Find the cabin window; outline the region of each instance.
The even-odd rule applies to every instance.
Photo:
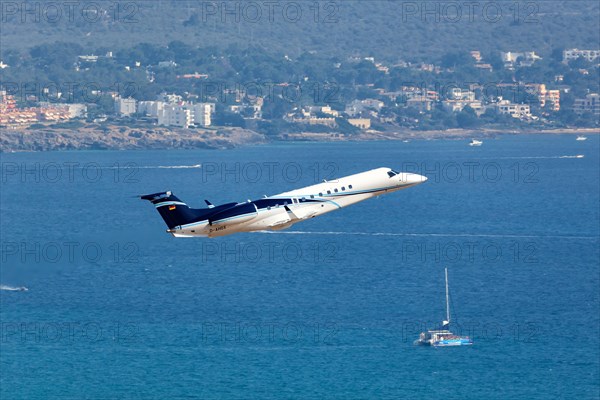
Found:
[[[354,187],[351,185],[349,185],[349,189],[352,189]]]
[[[344,187],[342,187],[341,190],[344,191],[347,189]]]
[[[337,188],[333,190],[335,191],[333,192],[338,193],[338,189]]]
[[[269,206],[268,205],[267,210],[271,210],[271,206]]]
[[[314,195],[310,195],[310,198],[313,199],[314,199],[315,196]]]
[[[320,191],[319,196],[322,197],[323,195],[322,191],[321,193]]]
[[[329,190],[328,189],[327,194],[331,194],[331,191]]]

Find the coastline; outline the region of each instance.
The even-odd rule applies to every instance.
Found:
[[[309,132],[289,133],[276,136],[267,136],[252,130],[239,128],[191,129],[171,129],[160,127],[134,128],[114,125],[108,126],[96,126],[79,129],[51,128],[12,130],[0,129],[0,153],[77,150],[140,150],[195,149],[228,149],[251,145],[264,144],[276,141],[307,142],[368,141],[396,141],[417,140],[489,138],[501,135],[554,135],[561,134],[584,135],[600,134],[600,128],[564,128],[548,130],[457,129],[424,131],[409,130],[393,132],[365,131],[352,135],[344,135],[340,133],[313,133]]]
[[[0,153],[77,150],[151,150],[174,149],[229,149],[245,145],[262,144],[267,142],[265,136],[253,131],[239,128],[199,129],[169,129],[160,127],[135,128],[120,126],[105,126],[101,127],[86,127],[81,129],[50,128],[15,130],[0,129]]]
[[[410,130],[395,132],[365,131],[357,135],[343,136],[336,133],[315,133],[305,132],[290,134],[286,134],[279,140],[298,141],[356,141],[389,140],[393,141],[398,140],[417,140],[454,139],[489,138],[501,135],[527,135],[531,134],[550,135],[566,134],[579,135],[585,135],[600,134],[600,128],[560,128],[562,129],[544,130],[519,130],[483,129],[461,129],[439,130],[426,130],[422,131]]]

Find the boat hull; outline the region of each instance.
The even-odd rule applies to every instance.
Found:
[[[464,338],[460,338],[462,339],[456,339],[446,340],[435,342],[432,343],[431,346],[436,347],[448,347],[461,346],[472,345],[473,343],[470,339]]]

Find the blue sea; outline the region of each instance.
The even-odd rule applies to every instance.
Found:
[[[600,136],[592,135],[584,143],[569,135],[529,135],[486,138],[482,147],[469,147],[464,140],[415,140],[407,142],[281,143],[232,150],[100,151],[1,154],[0,394],[1,399],[475,399],[600,399],[600,175]],[[424,184],[360,203],[273,233],[244,233],[216,239],[174,239],[151,204],[135,196],[169,189],[192,207],[204,207],[204,198],[215,204],[270,195],[383,166],[428,176]],[[445,317],[444,270],[448,267],[453,331],[473,337],[474,346],[436,349],[413,345],[422,330],[436,327]]]

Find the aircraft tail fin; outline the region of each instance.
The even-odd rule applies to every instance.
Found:
[[[194,222],[205,213],[200,209],[193,209],[189,207],[183,202],[169,191],[139,196],[141,199],[150,201],[156,208],[167,225],[170,230],[178,226],[193,222]]]

